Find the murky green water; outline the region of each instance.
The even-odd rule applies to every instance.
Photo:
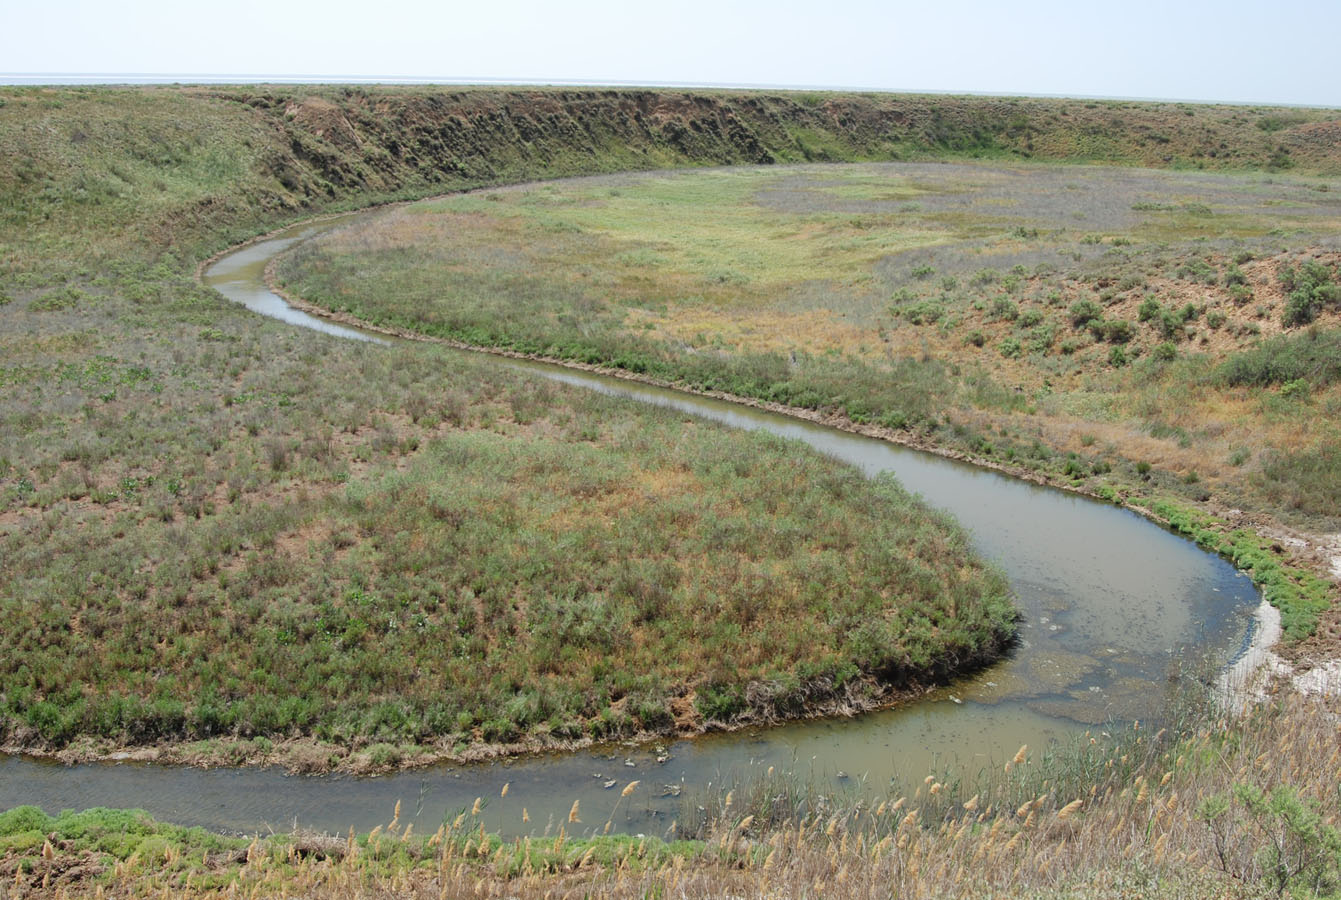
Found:
[[[741,428],[761,429],[799,440],[872,473],[891,471],[909,488],[955,516],[972,533],[977,549],[1007,571],[1024,618],[1021,644],[1009,658],[976,676],[899,709],[847,719],[817,720],[648,747],[609,747],[569,755],[472,766],[448,766],[378,778],[288,776],[276,770],[199,769],[126,763],[66,767],[19,757],[0,758],[0,808],[30,802],[50,809],[140,805],[163,820],[245,832],[301,824],[326,831],[386,823],[399,799],[404,819],[429,832],[481,796],[489,801],[484,822],[508,833],[542,832],[564,821],[574,799],[580,799],[584,822],[594,830],[604,825],[625,783],[640,779],[640,789],[618,806],[616,827],[659,834],[679,812],[683,797],[775,767],[813,781],[821,791],[873,790],[949,767],[997,764],[1026,742],[1036,748],[1111,719],[1147,718],[1157,711],[1171,672],[1207,657],[1225,663],[1244,646],[1258,596],[1250,581],[1224,562],[1128,511],[891,444],[740,406],[550,366],[499,359],[547,378],[665,406]],[[211,267],[205,280],[227,296],[265,314],[341,337],[384,340],[293,311],[260,280],[267,259],[338,221],[296,227],[231,255]],[[512,784],[506,799],[498,798],[503,784]],[[532,820],[522,825],[523,806]]]

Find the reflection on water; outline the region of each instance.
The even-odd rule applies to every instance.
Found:
[[[663,832],[687,795],[775,768],[808,780],[825,793],[878,789],[953,766],[973,771],[1008,758],[1023,743],[1036,748],[1111,719],[1147,718],[1158,709],[1164,685],[1179,665],[1198,664],[1204,654],[1221,663],[1240,647],[1257,594],[1250,581],[1225,562],[1125,510],[888,443],[732,404],[536,363],[499,360],[550,379],[677,409],[736,427],[768,430],[859,466],[869,475],[888,471],[934,506],[945,509],[970,531],[977,549],[1007,572],[1023,617],[1020,643],[1009,659],[903,708],[847,719],[817,720],[672,743],[663,748],[618,746],[563,756],[471,766],[447,766],[377,778],[287,776],[271,770],[205,770],[124,763],[65,767],[13,757],[0,760],[0,807],[33,802],[51,810],[99,805],[144,807],[164,820],[237,831],[290,827],[294,821],[319,829],[370,828],[389,819],[396,801],[403,801],[402,818],[430,830],[480,797],[487,801],[485,824],[511,834],[556,828],[578,798],[589,829],[603,828],[624,784],[639,779],[640,788],[619,806],[614,826],[628,831]],[[227,296],[267,315],[344,338],[384,340],[292,310],[261,283],[265,262],[288,246],[339,223],[335,220],[297,227],[224,258],[209,269],[206,280]],[[532,822],[522,826],[523,806]]]
[[[269,261],[295,244],[357,218],[357,214],[352,213],[286,229],[277,236],[251,244],[223,257],[209,267],[203,280],[229,298],[258,313],[295,325],[343,338],[386,344],[386,339],[373,333],[343,326],[295,309],[267,288],[264,282],[264,270]]]

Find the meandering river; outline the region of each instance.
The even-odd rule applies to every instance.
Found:
[[[776,768],[811,780],[819,791],[882,790],[894,779],[913,780],[934,771],[1001,763],[1023,743],[1035,748],[1112,720],[1128,721],[1155,713],[1173,671],[1204,659],[1226,664],[1247,645],[1259,596],[1250,581],[1226,562],[1127,510],[886,442],[734,404],[539,363],[498,358],[498,364],[521,368],[541,377],[678,410],[740,428],[768,430],[875,473],[889,471],[933,505],[946,510],[971,532],[976,549],[1007,572],[1023,616],[1021,644],[1008,658],[977,675],[897,709],[846,719],[815,720],[643,747],[609,746],[569,754],[466,766],[447,765],[382,777],[290,776],[273,769],[203,769],[124,762],[67,766],[21,757],[0,757],[0,808],[31,802],[52,811],[93,806],[143,807],[162,820],[240,833],[302,826],[323,830],[366,829],[387,822],[397,801],[402,802],[402,821],[428,832],[483,797],[485,824],[509,834],[540,833],[564,823],[574,800],[580,800],[584,827],[600,829],[615,808],[622,786],[636,779],[641,785],[617,806],[616,829],[663,834],[687,797]],[[350,219],[346,217],[299,225],[226,255],[208,268],[204,280],[226,296],[264,314],[343,338],[385,340],[296,311],[264,286],[265,263],[289,247]]]

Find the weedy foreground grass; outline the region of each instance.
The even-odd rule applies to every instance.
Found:
[[[961,782],[928,779],[906,794],[854,804],[820,798],[779,777],[717,795],[692,826],[671,826],[666,835],[602,836],[600,823],[583,823],[576,803],[567,823],[556,831],[503,840],[484,829],[478,807],[449,817],[433,835],[417,835],[398,818],[366,835],[323,836],[300,832],[247,839],[229,839],[154,823],[141,813],[95,810],[52,817],[28,806],[0,814],[0,870],[13,896],[171,896],[454,897],[676,896],[917,897],[1331,897],[1341,892],[1341,834],[1336,823],[1341,745],[1327,709],[1293,695],[1255,710],[1242,720],[1184,720],[1183,728],[1150,734],[1128,725],[1121,733],[1093,733],[1074,745],[1040,754],[1023,748],[1005,764]],[[642,786],[631,781],[622,793],[633,797]]]

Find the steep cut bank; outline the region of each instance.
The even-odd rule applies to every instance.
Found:
[[[0,175],[0,223],[56,235],[73,214],[121,210],[105,224],[128,240],[188,248],[200,240],[214,248],[303,211],[370,203],[467,187],[559,176],[691,165],[983,157],[1022,158],[1179,168],[1288,170],[1324,174],[1341,172],[1341,115],[1335,110],[1045,99],[776,92],[560,89],[450,89],[423,87],[249,87],[13,88],[0,92],[0,145],[7,163]]]
[[[1121,163],[1153,167],[1286,169],[1324,173],[1341,171],[1341,121],[1335,111],[1131,102],[908,96],[869,94],[641,90],[351,89],[245,90],[218,92],[219,97],[248,106],[281,125],[289,151],[272,162],[285,185],[311,195],[347,190],[392,190],[409,183],[494,182],[526,177],[665,167],[697,163],[732,164],[910,158],[942,155],[985,156]]]

